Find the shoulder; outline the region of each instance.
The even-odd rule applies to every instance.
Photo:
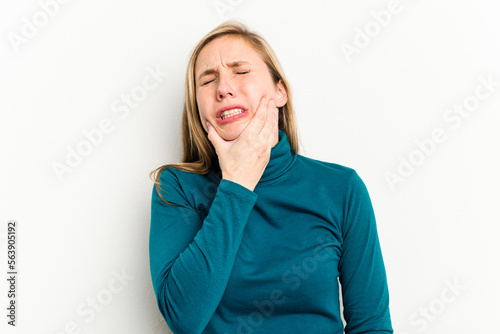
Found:
[[[193,202],[199,194],[211,194],[215,192],[220,181],[216,173],[211,172],[205,175],[199,174],[193,172],[182,170],[169,166],[161,171],[159,179],[159,184],[155,184],[153,188],[153,193],[161,192],[161,194],[167,201],[177,203],[183,203]]]
[[[367,194],[367,190],[365,184],[362,179],[354,168],[336,163],[319,160],[303,156],[297,153],[296,168],[297,173],[301,175],[307,175],[310,181],[320,188],[326,188],[336,193],[337,196],[342,197],[347,200],[355,194],[366,196]]]
[[[173,186],[179,186],[183,184],[196,184],[203,183],[211,181],[212,182],[220,181],[220,179],[215,172],[211,172],[205,175],[197,173],[176,168],[172,166],[162,169],[159,180],[161,184]]]
[[[321,176],[325,180],[333,180],[340,183],[349,182],[352,177],[357,175],[356,171],[352,168],[347,166],[336,163],[319,160],[311,158],[298,154],[296,155],[297,159],[296,162],[298,168],[308,172],[317,176]]]

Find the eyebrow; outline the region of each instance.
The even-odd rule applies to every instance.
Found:
[[[250,62],[242,60],[238,60],[240,61],[235,61],[228,64],[228,67],[232,68],[239,67],[243,65],[247,65],[251,63]],[[201,80],[205,76],[217,73],[217,70],[213,68],[210,68],[201,73],[199,77],[198,76],[198,80]]]

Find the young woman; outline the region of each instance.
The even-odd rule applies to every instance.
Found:
[[[213,333],[344,333],[393,333],[389,310],[389,296],[385,270],[373,210],[366,187],[354,170],[337,164],[310,159],[299,154],[295,116],[289,86],[276,56],[266,41],[237,22],[226,22],[207,34],[194,49],[187,68],[182,126],[183,163],[165,165],[150,173],[154,181],[150,237],[150,262],[152,281],[159,308],[171,330],[176,334]],[[341,285],[345,330],[340,313],[339,280]]]

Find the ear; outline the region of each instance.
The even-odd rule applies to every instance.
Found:
[[[286,90],[281,79],[280,79],[278,83],[276,85],[276,105],[277,107],[281,107],[285,105],[287,103],[288,99],[287,91]]]

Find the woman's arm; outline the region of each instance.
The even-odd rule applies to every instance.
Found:
[[[202,222],[197,212],[190,206],[182,190],[174,173],[165,168],[161,176],[162,194],[167,201],[176,203],[182,206],[168,205],[161,200],[156,190],[153,188],[150,236],[150,265],[153,284],[159,309],[171,330],[177,334],[192,334],[201,333],[212,317],[223,295],[232,270],[235,259],[249,215],[258,197],[253,191],[231,181],[222,178],[207,217]]]
[[[176,176],[171,170],[166,169],[161,173],[162,195],[166,200],[181,206],[168,205],[161,200],[155,188],[153,191],[150,236],[150,263],[153,285],[160,310],[171,330],[178,334],[194,334],[201,333],[212,317],[223,295],[229,279],[248,218],[257,200],[258,195],[252,191],[260,179],[270,159],[270,152],[278,137],[278,109],[274,101],[261,98],[256,114],[237,139],[230,141],[223,140],[212,126],[209,127],[207,136],[214,146],[218,156],[222,177],[208,214],[203,222],[197,212],[188,201]]]
[[[339,263],[340,281],[342,288],[344,311],[344,317],[346,323],[345,334],[361,333],[365,334],[376,333],[393,333],[389,309],[389,295],[384,264],[378,237],[374,213],[369,195],[365,185],[354,170],[351,178],[344,209],[345,214],[342,229],[343,238],[342,253]]]

